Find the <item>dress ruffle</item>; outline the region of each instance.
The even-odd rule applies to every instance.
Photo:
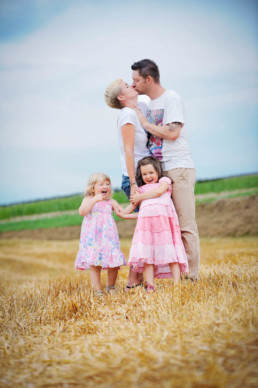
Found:
[[[181,233],[179,225],[174,222],[174,218],[168,217],[167,218],[164,214],[160,215],[156,213],[156,215],[148,217],[138,217],[135,232],[142,231],[149,231],[155,233],[166,231],[169,231],[171,235],[171,229],[175,233]]]
[[[134,266],[134,270],[137,272],[136,268],[144,267],[144,263],[151,264],[159,266],[163,266],[172,263],[178,263],[180,267],[181,272],[186,273],[188,272],[188,268],[184,247],[180,244],[173,245],[169,244],[155,245],[147,245],[143,243],[139,242],[132,246],[130,252],[130,256],[129,263]]]
[[[162,215],[166,217],[173,218],[175,213],[171,207],[165,204],[156,204],[156,203],[149,206],[143,206],[139,215],[139,218],[146,217],[153,217],[159,215],[161,216]]]
[[[171,271],[169,265],[154,265],[154,277],[160,279],[164,279],[171,278],[172,276]],[[144,271],[144,264],[139,263],[133,266],[133,271],[139,273],[143,273]],[[182,273],[184,273],[183,270]],[[185,273],[187,273],[186,271]]]
[[[96,266],[100,266],[104,269],[119,267],[127,264],[124,256],[119,249],[109,250],[105,250],[102,252],[96,252],[95,247],[89,247],[85,250],[81,249],[78,254],[75,265],[77,269],[83,270],[90,269],[91,265]]]

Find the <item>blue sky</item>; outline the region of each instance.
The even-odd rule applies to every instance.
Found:
[[[257,65],[258,61],[257,38],[257,2],[251,0],[219,1],[143,1],[31,0],[0,0],[0,127],[0,204],[4,204],[83,192],[89,175],[96,171],[103,171],[111,177],[113,187],[120,187],[121,170],[116,131],[116,122],[119,112],[106,107],[103,97],[106,86],[119,76],[131,83],[131,63],[144,58],[154,59],[160,68],[162,85],[166,88],[175,90],[183,97],[186,107],[188,137],[199,180],[254,172],[258,172],[257,142],[258,138],[257,123]]]

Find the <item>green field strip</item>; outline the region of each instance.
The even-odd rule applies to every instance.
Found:
[[[54,212],[60,212],[73,210],[77,210],[79,207],[83,198],[83,195],[73,195],[73,196],[32,202],[0,207],[0,220],[7,220],[16,217],[35,215]],[[195,188],[195,194],[198,195],[213,193],[217,194],[228,191],[254,189],[254,192],[258,187],[258,174],[254,175],[243,176],[202,182],[197,182]],[[118,191],[113,193],[113,198],[119,203],[128,203],[128,200],[123,191]],[[198,202],[211,202],[210,197],[209,200],[201,200]],[[242,192],[239,196],[243,196]],[[218,199],[214,197],[214,201]]]
[[[251,175],[236,177],[222,179],[206,181],[207,182],[197,182],[195,188],[195,195],[201,194],[205,194],[214,192],[215,193],[219,193],[225,191],[230,191],[237,190],[254,188],[258,188],[258,174],[254,175]]]
[[[0,224],[0,232],[6,232],[26,230],[41,229],[55,228],[60,227],[77,226],[82,224],[83,217],[78,214],[73,215],[62,215],[50,218],[49,217],[37,219],[20,221],[13,222],[11,221],[4,223]],[[123,220],[114,214],[113,214],[114,220]]]
[[[66,211],[74,210],[78,210],[83,198],[83,195],[76,195],[69,197],[61,197],[56,199],[52,199],[27,203],[23,203],[15,205],[5,206],[0,206],[0,220],[9,219],[15,217],[19,217],[23,216],[41,214],[46,213]],[[129,202],[123,191],[119,192],[115,192],[112,197],[119,203],[125,203]]]
[[[201,199],[196,198],[196,205],[205,203],[209,203],[214,202],[225,199],[229,199],[233,198],[250,196],[254,195],[258,195],[258,188],[248,191],[244,191],[240,193],[232,194],[227,193],[227,194],[219,196],[213,196]]]

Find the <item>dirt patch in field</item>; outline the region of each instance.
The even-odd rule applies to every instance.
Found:
[[[233,199],[225,199],[210,203],[201,204],[197,206],[196,215],[199,231],[201,237],[213,237],[234,236],[234,237],[247,235],[252,236],[258,234],[258,196],[254,196],[231,198]]]
[[[248,236],[258,235],[258,196],[239,197],[231,199],[223,199],[211,203],[199,204],[196,209],[196,216],[200,237],[216,237],[239,236],[250,235]],[[18,231],[16,232],[8,232],[0,233],[0,238],[21,238],[28,239],[51,240],[68,240],[79,239],[80,233],[80,226],[71,226],[71,227],[43,229]],[[120,238],[132,238],[136,220],[123,220],[117,222],[118,229]]]

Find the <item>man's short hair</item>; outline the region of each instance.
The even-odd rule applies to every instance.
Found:
[[[146,79],[149,76],[151,76],[157,84],[160,80],[160,76],[159,69],[155,62],[149,59],[144,59],[134,63],[131,67],[132,70],[138,70],[140,75],[141,76]]]

